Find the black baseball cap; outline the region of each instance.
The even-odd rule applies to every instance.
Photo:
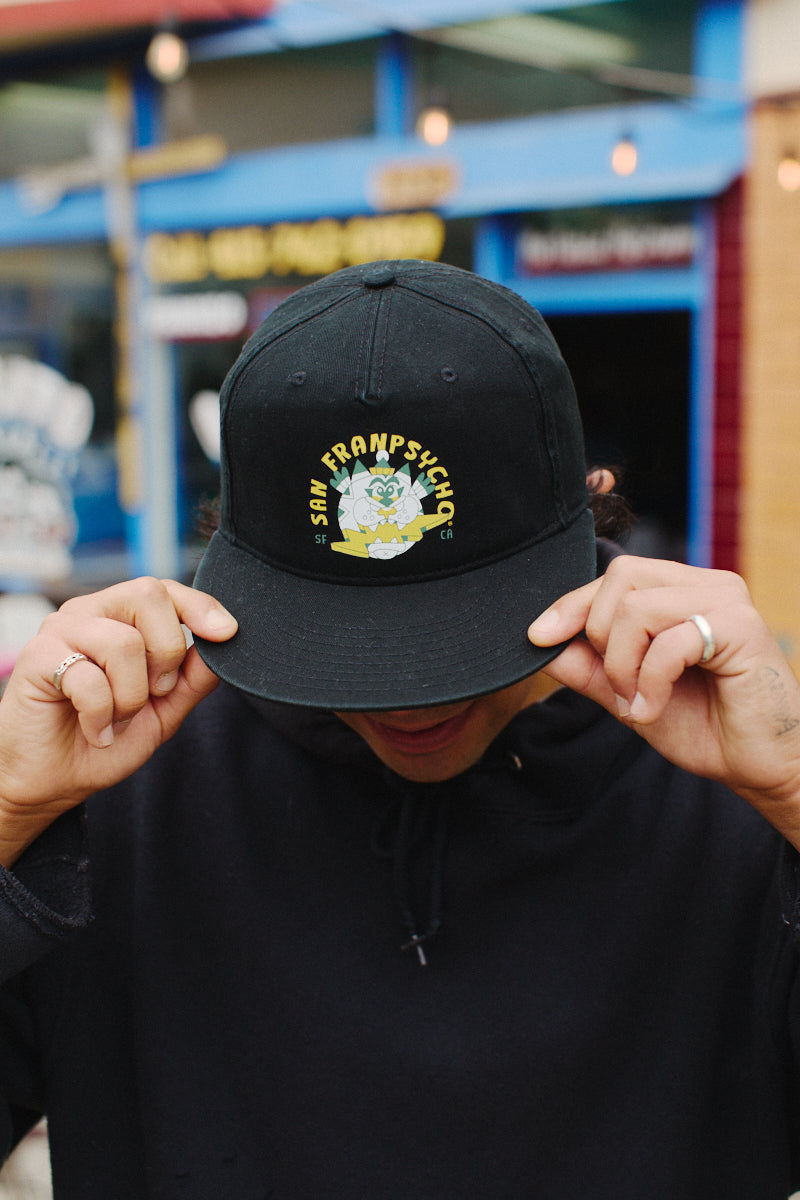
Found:
[[[536,649],[525,636],[529,623],[560,595],[596,577],[595,537],[587,495],[583,436],[573,384],[553,338],[538,312],[502,285],[449,265],[405,259],[343,269],[297,291],[272,312],[247,343],[221,391],[221,520],[199,565],[194,585],[210,593],[237,617],[240,629],[228,643],[196,642],[203,659],[221,679],[260,698],[334,710],[394,710],[446,704],[507,687],[544,666],[562,647]]]

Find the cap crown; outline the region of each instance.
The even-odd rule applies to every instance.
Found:
[[[504,558],[569,526],[586,505],[583,439],[572,380],[549,331],[537,312],[502,286],[444,264],[407,261],[369,264],[339,272],[300,290],[272,313],[249,341],[222,391],[222,535],[276,568],[315,579],[352,584],[419,581],[469,570]]]

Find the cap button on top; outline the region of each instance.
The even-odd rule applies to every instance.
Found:
[[[363,282],[366,287],[373,288],[379,288],[384,287],[394,282],[396,277],[395,270],[389,266],[383,266],[372,269],[363,276]]]

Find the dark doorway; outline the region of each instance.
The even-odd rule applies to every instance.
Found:
[[[681,311],[568,316],[556,316],[547,319],[573,376],[585,427],[588,465],[617,466],[623,471],[619,489],[631,505],[638,521],[626,546],[631,552],[677,559],[685,558],[687,526],[688,464],[688,422],[690,387],[690,312]]]
[[[174,357],[178,403],[178,446],[180,469],[180,530],[182,541],[191,543],[195,540],[201,505],[214,499],[219,491],[219,468],[217,462],[209,458],[192,426],[189,407],[197,393],[205,390],[218,393],[227,373],[239,354],[243,338],[225,340],[175,342]]]

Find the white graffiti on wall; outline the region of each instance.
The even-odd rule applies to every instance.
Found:
[[[20,355],[0,356],[0,577],[44,582],[58,580],[69,574],[77,526],[72,489],[80,454],[90,434],[94,418],[94,406],[87,388],[71,382],[53,368]]]

